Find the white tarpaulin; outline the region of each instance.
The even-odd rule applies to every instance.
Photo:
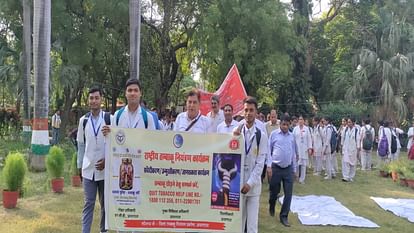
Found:
[[[346,226],[359,227],[374,228],[378,228],[379,226],[373,222],[369,220],[362,217],[357,216],[339,202],[332,197],[326,196],[322,196],[311,195],[307,196],[293,196],[291,206],[291,211],[298,214],[298,217],[301,223],[305,225],[323,225]],[[282,204],[283,200],[283,196],[278,199]]]
[[[379,206],[385,210],[392,211],[395,215],[406,218],[411,222],[414,222],[414,199],[401,199],[387,198],[371,197],[371,199],[375,201]]]

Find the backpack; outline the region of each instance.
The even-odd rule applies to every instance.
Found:
[[[85,128],[88,120],[91,114],[91,112],[89,112],[84,115],[83,124],[83,131],[85,131]],[[110,113],[108,112],[104,112],[104,120],[106,125],[110,125]],[[86,142],[85,133],[84,135],[84,143]]]
[[[393,134],[391,134],[391,153],[396,153],[398,148],[397,145],[397,139],[395,135]]]
[[[378,155],[382,157],[383,157],[387,156],[389,151],[388,150],[388,142],[387,138],[385,134],[384,127],[382,130],[383,134],[381,139],[380,140],[378,147]]]
[[[362,146],[363,150],[370,151],[372,149],[373,143],[373,135],[371,129],[368,129],[365,125],[364,130],[365,128],[365,134],[363,139]]]
[[[259,153],[259,148],[261,137],[261,133],[260,129],[256,127],[256,133],[255,131],[257,146],[257,150]]]
[[[331,154],[335,152],[336,151],[337,141],[338,143],[337,138],[338,140],[337,135],[337,133],[333,126],[328,126],[328,128],[330,128],[332,132],[331,135],[330,142],[331,150]]]
[[[146,129],[148,128],[148,124],[147,113],[145,109],[141,107],[141,111],[144,122],[145,128]],[[116,117],[116,126],[118,126],[120,117],[123,112],[125,109],[125,107],[123,107],[117,112]]]
[[[408,155],[408,159],[410,160],[414,160],[414,144],[412,144],[409,150]]]

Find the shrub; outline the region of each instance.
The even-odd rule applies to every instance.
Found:
[[[49,153],[46,158],[46,167],[50,178],[58,178],[63,177],[64,170],[64,166],[65,158],[64,153],[62,149],[56,146],[52,146],[54,147],[51,147]]]
[[[7,157],[6,159],[5,166],[3,169],[3,176],[8,190],[11,191],[17,191],[21,189],[23,185],[24,178],[27,170],[27,166],[23,156],[21,153],[10,153]]]
[[[71,174],[74,176],[78,175],[77,160],[77,154],[75,151],[72,155],[71,164]]]
[[[371,110],[367,104],[363,103],[355,103],[339,102],[337,103],[331,103],[326,105],[322,105],[320,110],[317,115],[328,117],[330,117],[334,125],[340,125],[341,123],[342,118],[351,116],[356,117],[357,120],[364,119],[371,111]]]

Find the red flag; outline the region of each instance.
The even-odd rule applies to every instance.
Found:
[[[233,110],[234,114],[240,112],[243,108],[243,101],[247,96],[244,86],[241,79],[236,65],[234,64],[229,71],[226,77],[220,87],[215,93],[211,93],[201,90],[199,90],[201,94],[201,99],[200,110],[203,115],[206,115],[211,109],[210,99],[212,95],[218,95],[220,98],[220,109],[226,104],[230,104],[233,106]]]

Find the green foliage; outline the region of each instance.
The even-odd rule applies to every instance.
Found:
[[[260,1],[242,0],[218,0],[212,2],[208,9],[202,13],[203,18],[199,29],[196,33],[195,44],[199,49],[198,64],[201,68],[201,78],[208,81],[208,89],[213,92],[219,87],[232,65],[236,64],[247,92],[250,95],[256,96],[261,101],[264,96],[257,96],[268,92],[256,92],[262,86],[267,86],[277,90],[282,82],[288,79],[291,71],[291,61],[288,54],[289,49],[293,49],[295,43],[293,39],[293,33],[289,24],[284,7],[280,2],[271,0]]]
[[[344,102],[340,101],[342,102],[331,103],[324,105],[322,105],[320,110],[317,114],[317,115],[326,116],[331,118],[335,125],[340,125],[341,121],[342,118],[347,117],[354,117],[359,121],[369,116],[371,114],[369,114],[371,110],[368,104],[360,103],[348,103]]]
[[[7,157],[5,162],[5,166],[2,171],[3,177],[4,181],[5,179],[6,186],[9,191],[17,191],[22,189],[22,187],[25,175],[27,170],[27,166],[23,156],[21,153],[10,153]]]
[[[77,160],[77,154],[75,151],[72,155],[71,162],[70,170],[72,175],[74,175],[72,176],[78,175]]]
[[[46,157],[46,165],[47,171],[51,179],[52,178],[59,178],[63,176],[64,170],[65,159],[64,152],[60,147],[54,146],[52,148],[51,146],[49,153]]]
[[[391,161],[389,165],[389,171],[392,172],[396,172],[401,175],[402,175],[408,170],[406,169],[410,169],[409,166],[410,161],[408,160],[406,156],[403,156],[399,158],[399,159]]]
[[[402,163],[399,174],[400,173],[402,177],[404,177],[408,179],[414,179],[414,161],[412,160],[406,160]]]

